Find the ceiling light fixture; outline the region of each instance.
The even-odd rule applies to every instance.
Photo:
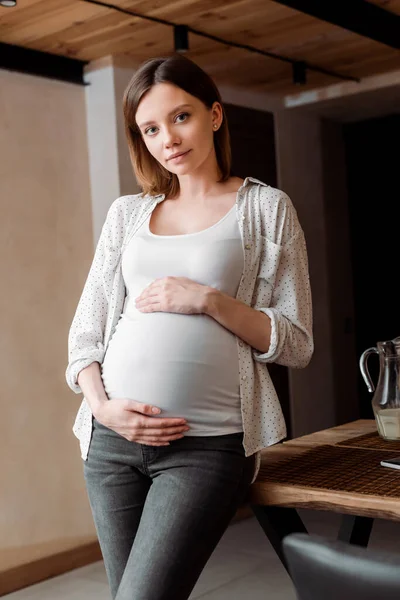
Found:
[[[181,53],[185,53],[189,50],[188,31],[188,27],[185,25],[174,25],[174,42],[175,52]]]
[[[292,67],[293,83],[297,85],[302,85],[306,83],[307,73],[307,66],[305,62],[303,61],[297,61],[292,64]]]

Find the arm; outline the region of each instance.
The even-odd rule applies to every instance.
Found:
[[[280,202],[275,211],[275,220],[265,211],[265,220],[270,228],[263,240],[264,245],[258,273],[255,292],[256,301],[254,309],[217,290],[209,287],[205,295],[205,312],[253,347],[253,359],[262,363],[275,362],[282,365],[294,368],[305,367],[310,360],[313,352],[312,319],[312,306],[308,267],[308,260],[304,235],[290,200],[285,194],[281,193]],[[274,260],[277,266],[273,268]]]
[[[95,418],[103,424],[128,440],[152,446],[162,446],[169,445],[171,441],[184,437],[184,433],[190,429],[187,425],[186,419],[180,418],[153,418],[161,412],[159,408],[154,406],[126,398],[118,398],[109,400],[104,390],[99,363],[94,362],[79,373],[78,377],[81,388]]]
[[[106,394],[101,376],[100,367],[99,362],[92,362],[89,366],[80,371],[77,378],[80,387],[89,405],[93,415],[94,415],[97,420],[104,405],[108,400],[107,394]]]
[[[269,317],[263,313],[248,306],[242,302],[212,287],[208,287],[205,293],[204,312],[210,316],[227,329],[243,340],[248,344],[261,352],[267,352],[270,346],[271,326],[271,322]]]
[[[68,364],[66,372],[66,379],[69,386],[75,393],[83,392],[77,381],[78,373],[94,362],[103,363],[105,350],[103,344],[108,308],[113,282],[113,276],[123,235],[123,217],[121,203],[117,200],[111,205],[102,229],[90,270],[70,328],[68,339]]]
[[[303,231],[299,228],[295,234],[282,248],[280,260],[269,307],[261,307],[257,309],[270,318],[271,334],[271,342],[268,351],[263,354],[254,349],[253,354],[254,360],[264,363],[274,362],[292,368],[304,368],[310,361],[314,350],[312,328],[312,304],[311,291],[308,272],[308,262],[305,241]]]

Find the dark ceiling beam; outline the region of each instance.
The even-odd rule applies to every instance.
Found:
[[[385,10],[376,5],[364,0],[348,0],[344,1],[336,0],[273,0],[276,2],[353,32],[396,49],[400,49],[400,16]]]
[[[3,43],[0,43],[0,68],[7,70],[49,78],[82,85],[85,85],[84,78],[84,67],[88,61],[84,61],[17,46]]]

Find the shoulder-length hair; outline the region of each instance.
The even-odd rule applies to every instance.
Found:
[[[214,134],[214,142],[218,166],[221,173],[220,182],[225,181],[230,177],[231,165],[231,153],[230,140],[227,119],[219,91],[210,76],[192,61],[178,54],[167,57],[154,58],[145,62],[134,75],[127,86],[123,98],[123,110],[126,134],[132,166],[138,183],[142,188],[144,194],[154,195],[163,194],[167,197],[176,195],[179,190],[179,182],[177,176],[166,169],[148,152],[135,118],[139,103],[145,94],[155,85],[159,83],[170,83],[180,88],[202,101],[207,108],[211,109],[214,102],[218,101],[222,105],[223,117],[222,124]]]

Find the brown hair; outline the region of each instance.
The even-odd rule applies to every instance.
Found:
[[[231,163],[231,153],[229,131],[225,112],[218,89],[209,75],[193,62],[182,55],[177,54],[167,57],[154,58],[145,62],[134,75],[126,88],[123,99],[123,109],[126,133],[131,161],[136,178],[144,194],[154,195],[163,194],[167,197],[176,195],[179,189],[179,182],[177,176],[166,169],[149,153],[135,119],[139,103],[145,94],[155,85],[159,83],[170,83],[180,88],[203,102],[210,110],[214,102],[218,101],[222,105],[223,117],[222,124],[214,134],[214,142],[218,166],[221,173],[221,182],[225,181],[230,177]]]

